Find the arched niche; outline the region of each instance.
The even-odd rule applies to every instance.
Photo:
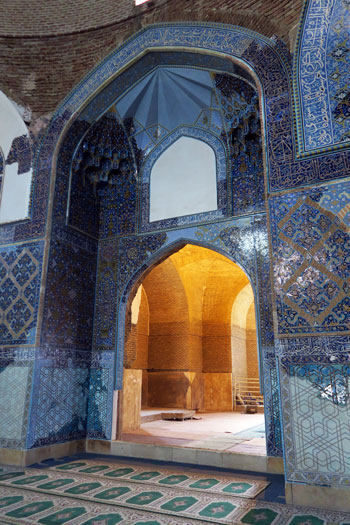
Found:
[[[192,137],[182,136],[169,146],[160,156],[153,165],[150,176],[150,222],[176,217],[211,211],[217,209],[217,189],[216,160],[214,150],[205,142]]]
[[[227,213],[227,172],[230,162],[227,150],[222,140],[207,130],[190,126],[181,126],[159,143],[145,159],[141,167],[141,197],[142,201],[141,226],[143,231],[151,231],[166,226],[172,227],[176,224],[188,224],[194,221],[219,219],[225,217]],[[160,188],[156,188],[156,202],[167,216],[161,219],[151,214],[152,205],[151,200],[152,191],[155,189],[154,180],[168,178],[167,182],[172,185],[171,190],[166,189],[166,184],[162,184]],[[187,187],[191,189],[191,194],[187,195],[181,190]],[[184,164],[187,164],[186,173],[182,173]],[[206,159],[207,167],[202,161],[202,157]]]

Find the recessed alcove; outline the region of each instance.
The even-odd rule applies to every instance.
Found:
[[[217,190],[216,159],[214,151],[206,142],[190,137],[183,136],[170,145],[160,156],[153,165],[150,177],[150,222],[171,218],[217,210]]]
[[[260,390],[254,295],[252,287],[247,276],[241,268],[226,257],[210,249],[188,244],[154,267],[139,285],[131,304],[126,328],[121,428],[123,435],[142,432],[156,436],[158,431],[171,434],[172,430],[156,427],[166,423],[159,421],[147,422],[148,414],[157,419],[160,409],[179,410],[194,410],[203,421],[193,425],[194,434],[198,433],[198,439],[212,434],[211,423],[206,426],[206,418],[216,418],[218,432],[238,433],[246,428],[263,425],[263,404]],[[251,404],[256,406],[255,419],[248,414],[246,407]],[[259,437],[263,438],[263,429]]]

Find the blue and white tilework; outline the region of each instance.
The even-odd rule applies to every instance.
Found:
[[[262,347],[260,359],[263,363],[262,370],[264,394],[264,408],[266,432],[266,437],[268,454],[272,456],[283,456],[282,435],[282,427],[280,411],[280,403],[279,382],[278,373],[276,365],[275,347]]]
[[[326,341],[319,337],[309,345],[319,353],[308,353],[303,355],[299,352],[305,344],[305,340],[293,341],[291,350],[289,341],[284,342],[280,348],[285,353],[279,357],[280,362],[279,366],[281,390],[286,477],[288,481],[323,484],[335,486],[350,484],[349,412],[349,369],[350,342],[349,338],[328,337]]]
[[[84,439],[87,435],[94,438],[111,439],[113,390],[114,368],[114,352],[93,353],[89,350],[68,350],[63,348],[51,349],[34,349],[34,382],[37,391],[32,396],[29,428],[27,442],[27,449],[77,439]]]
[[[9,165],[16,163],[18,164],[17,173],[19,175],[26,173],[30,170],[32,162],[32,155],[30,141],[28,135],[22,135],[14,139],[12,143],[11,148],[6,159],[6,164]]]
[[[298,45],[296,61],[296,77],[294,85],[298,115],[297,124],[299,152],[312,153],[336,147],[348,145],[350,140],[350,112],[349,108],[350,94],[350,73],[349,68],[350,36],[349,28],[350,6],[348,0],[310,0],[305,6]]]
[[[270,204],[271,229],[275,279],[275,293],[278,327],[278,333],[285,336],[304,335],[319,333],[341,333],[350,331],[350,309],[349,288],[350,266],[350,238],[348,226],[342,219],[348,220],[347,215],[350,183],[340,183],[298,193],[292,193],[271,199]]]
[[[233,219],[221,222],[153,234],[135,236],[101,241],[98,263],[94,334],[94,349],[113,349],[116,336],[117,338],[116,389],[122,388],[125,322],[129,294],[148,269],[159,260],[187,242],[197,244],[216,250],[232,259],[246,271],[255,290],[258,307],[258,333],[259,345],[270,344],[266,362],[261,349],[261,371],[270,377],[265,382],[267,403],[269,407],[267,418],[268,438],[268,455],[282,455],[281,434],[279,424],[278,383],[273,371],[275,369],[272,320],[272,301],[269,283],[269,258],[265,215],[259,214],[255,216]]]
[[[328,156],[296,159],[290,88],[292,77],[291,58],[283,44],[239,27],[211,24],[175,23],[147,27],[118,48],[78,84],[56,112],[34,156],[35,180],[31,221],[0,228],[1,244],[25,240],[26,244],[3,247],[0,253],[0,287],[3,313],[2,344],[7,345],[35,345],[43,243],[27,241],[41,238],[45,233],[49,185],[54,158],[58,157],[53,201],[52,226],[40,347],[29,349],[6,349],[1,352],[0,375],[11,386],[16,368],[26,384],[18,389],[18,402],[8,417],[9,435],[1,437],[3,446],[34,447],[88,437],[103,439],[111,438],[113,388],[122,386],[125,315],[129,293],[153,264],[187,242],[212,248],[231,258],[245,270],[254,288],[258,310],[258,341],[265,396],[268,455],[282,455],[279,379],[283,389],[284,443],[289,480],[316,480],[325,474],[326,482],[333,483],[327,468],[331,460],[339,461],[340,452],[334,448],[325,460],[320,439],[328,441],[326,424],[320,427],[321,439],[314,435],[315,447],[310,450],[301,414],[308,408],[310,424],[319,425],[321,413],[331,426],[331,416],[339,422],[348,409],[320,395],[320,387],[301,376],[295,367],[323,363],[338,376],[342,358],[335,345],[347,348],[346,334],[350,332],[349,305],[349,254],[350,194],[348,181],[330,182],[350,175],[350,154],[345,149]],[[142,170],[143,163],[149,162],[135,136],[146,131],[131,128],[138,123],[115,119],[116,94],[123,94],[157,67],[196,67],[208,71],[215,79],[215,89],[222,108],[220,140],[212,125],[212,116],[187,126],[224,144],[217,148],[219,213],[160,223],[151,231],[147,219],[147,196],[142,193],[142,178],[147,192],[147,172]],[[262,153],[264,145],[257,132],[248,154],[237,146],[239,139],[228,102],[238,96],[236,87],[249,104],[257,104],[257,89],[260,94],[260,118],[265,130],[265,179],[270,198],[271,250],[274,258],[276,311],[281,377],[277,376],[273,324],[273,309]],[[127,152],[117,152],[118,161],[129,159],[132,170],[123,169],[123,185],[113,184],[113,173],[105,168],[98,176],[107,185],[94,188],[95,176],[85,170],[86,179],[80,178],[72,160],[83,162],[85,138],[92,146],[95,130],[103,132],[106,119],[113,119],[113,128]],[[347,99],[337,74],[346,50],[337,44],[338,19],[347,3],[334,0],[331,41],[334,48],[326,55],[334,140],[346,141],[341,132],[347,133]],[[147,132],[156,134],[155,149],[166,139],[164,128],[149,128]],[[30,403],[31,367],[34,367],[34,392]],[[96,162],[110,159],[110,152],[104,149]],[[291,417],[296,417],[297,443],[290,424]],[[350,460],[346,455],[342,467],[347,477]],[[290,402],[291,391],[303,400]],[[295,188],[320,184],[302,192]],[[314,355],[302,364],[300,355]],[[27,307],[22,306],[20,295],[26,296]],[[250,125],[258,129],[258,122],[251,117]],[[30,409],[29,428],[26,439],[27,414]],[[225,93],[231,81],[236,90]],[[322,8],[331,1],[321,0]],[[290,354],[295,361],[284,361]],[[91,160],[85,155],[87,169]]]
[[[139,55],[148,46],[160,46],[164,52],[169,45],[173,48],[186,44],[189,53],[182,52],[183,58],[194,49],[226,52],[228,56],[236,56],[254,70],[261,82],[264,99],[264,111],[267,139],[267,173],[269,186],[272,191],[313,183],[320,181],[344,176],[350,170],[349,153],[343,152],[328,158],[318,157],[310,161],[294,161],[293,138],[289,86],[291,76],[290,59],[285,49],[278,42],[264,38],[257,34],[240,28],[218,25],[177,24],[173,26],[165,25],[146,28],[138,36],[134,37],[113,53],[87,77],[86,86],[83,81],[67,100],[64,107],[60,108],[59,114],[76,111],[86,98],[99,88],[102,82],[106,82],[117,70]],[[81,115],[80,123],[93,122],[115,101],[116,87],[115,83],[122,80],[117,76],[92,102]],[[133,69],[138,68],[146,58],[144,56],[136,65],[123,73],[123,88],[132,82]],[[143,75],[160,63],[156,53],[150,53],[149,64],[144,64]],[[204,62],[201,55],[199,62]]]
[[[61,368],[47,364],[38,360],[35,364],[36,369],[34,377],[37,388],[35,396],[33,396],[31,412],[31,432],[28,444],[29,448],[75,439],[84,438],[86,434],[87,405],[89,386],[89,368],[75,368],[71,367]]]
[[[44,242],[36,242],[2,247],[0,251],[0,345],[35,344],[38,315],[39,298]]]
[[[114,381],[114,370],[115,352],[96,352],[92,354],[90,373],[87,432],[87,437],[97,439],[111,439],[112,429],[112,415],[113,403]]]
[[[86,243],[77,244],[79,239],[74,242],[66,242],[62,232],[56,231],[51,241],[51,245],[43,321],[41,341],[43,345],[48,346],[56,345],[68,348],[89,348],[91,344],[91,337],[93,322],[93,306],[95,283],[96,259],[96,246],[88,238]]]

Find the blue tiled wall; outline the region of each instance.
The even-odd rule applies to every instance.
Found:
[[[308,102],[303,66],[309,43],[301,35],[293,73],[291,58],[283,44],[242,29],[219,25],[176,24],[148,27],[121,46],[97,68],[69,96],[53,117],[44,140],[34,155],[36,176],[31,220],[13,225],[2,226],[0,230],[0,261],[6,273],[0,269],[0,284],[3,288],[2,312],[10,305],[9,315],[2,316],[3,348],[0,355],[0,389],[6,392],[17,374],[24,380],[16,391],[17,404],[0,430],[0,446],[32,447],[84,437],[110,439],[114,381],[121,386],[124,319],[127,297],[133,285],[153,263],[183,242],[193,242],[218,250],[240,264],[250,277],[256,294],[259,312],[259,340],[265,396],[268,448],[269,455],[281,455],[284,445],[288,480],[342,484],[341,475],[348,476],[348,452],[341,454],[339,442],[324,462],[338,461],[346,468],[333,479],[321,460],[322,439],[315,438],[312,452],[297,437],[307,434],[301,415],[306,410],[311,425],[319,424],[320,416],[332,412],[335,425],[342,421],[348,405],[327,398],[327,384],[323,383],[323,391],[310,380],[316,365],[324,365],[326,378],[332,374],[347,382],[347,370],[343,366],[349,351],[350,317],[349,289],[350,155],[346,143],[349,126],[344,58],[347,47],[335,33],[345,5],[341,0],[327,0],[321,7],[331,7],[331,20],[324,32],[330,36],[321,73],[330,71],[325,87],[328,94],[327,126],[332,127],[332,140],[315,147],[308,139],[311,129],[303,118],[315,109],[315,101]],[[241,156],[233,158],[228,147],[226,153],[230,169],[225,182],[225,204],[221,218],[206,215],[157,225],[150,233],[141,220],[140,185],[130,177],[121,188],[102,192],[98,199],[89,185],[71,175],[71,160],[85,135],[115,99],[115,94],[127,89],[157,65],[194,65],[214,70],[219,74],[232,73],[251,83],[252,77],[232,59],[240,60],[258,76],[262,96],[261,117],[265,125],[264,164],[256,146],[249,166]],[[85,108],[71,126],[61,147],[57,166],[51,238],[48,250],[47,285],[42,317],[38,316],[40,280],[44,250],[43,238],[47,216],[48,192],[55,147],[63,128],[104,82],[150,47],[163,47],[164,54],[146,53],[135,65],[114,78]],[[291,83],[296,81],[297,136],[294,142]],[[304,29],[311,23],[316,2],[310,1],[304,11]],[[313,455],[311,464],[299,462],[304,452]],[[322,146],[336,149],[330,154],[315,155]],[[229,59],[206,55],[205,51],[226,53]],[[32,345],[32,350],[8,349],[10,345]],[[327,444],[327,430],[325,422],[319,429]],[[319,128],[312,135],[321,141],[324,129]],[[140,168],[141,158],[135,149],[135,167]],[[183,47],[185,43],[189,53],[168,50]],[[53,384],[61,394],[54,400],[52,393]],[[26,295],[27,309],[17,298]],[[12,321],[17,330],[12,333],[7,329]],[[295,428],[290,424],[291,416],[298,419]],[[42,320],[42,329],[39,335],[36,327]],[[125,197],[121,210],[120,191]],[[295,403],[297,393],[304,402]],[[114,357],[118,374],[114,378]],[[279,362],[279,375],[276,369],[276,357]]]

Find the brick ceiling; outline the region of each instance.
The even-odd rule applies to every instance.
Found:
[[[87,0],[44,2],[40,0],[3,0],[1,4],[2,12],[0,23],[0,52],[2,59],[0,65],[0,89],[17,102],[31,109],[33,113],[33,119],[52,112],[62,100],[79,81],[110,52],[127,38],[148,24],[158,22],[185,21],[207,21],[228,23],[245,27],[270,37],[276,35],[290,46],[293,42],[296,24],[299,20],[302,4],[302,0],[217,0],[152,0],[138,7],[134,6],[133,0]]]

